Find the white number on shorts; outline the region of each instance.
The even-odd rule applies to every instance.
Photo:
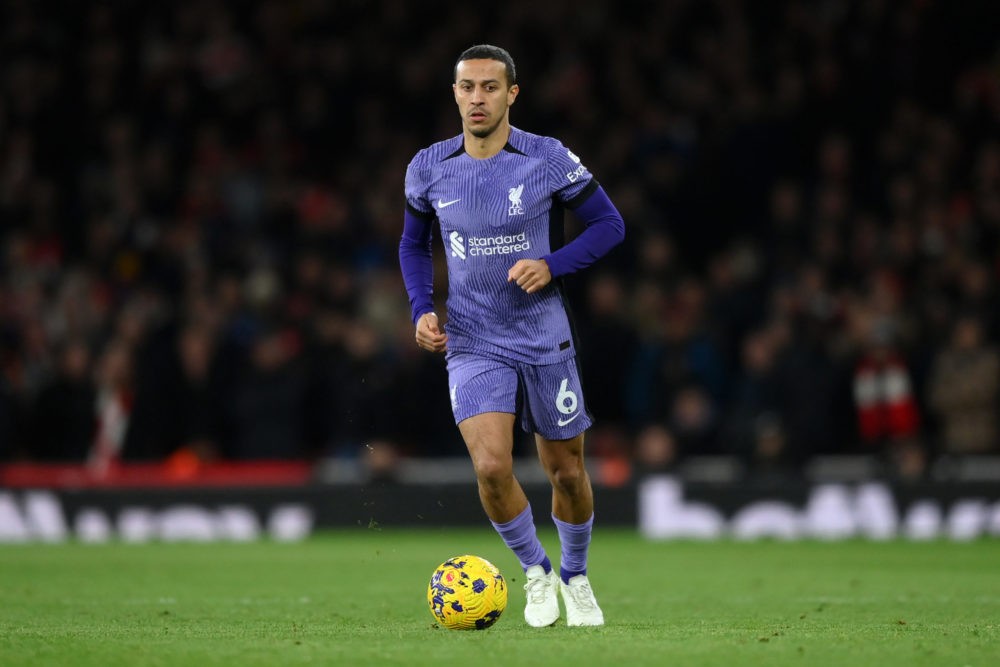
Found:
[[[578,403],[577,397],[575,393],[567,388],[568,384],[568,378],[563,378],[556,397],[556,408],[563,414],[570,415],[576,411]]]

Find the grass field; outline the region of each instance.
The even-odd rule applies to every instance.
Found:
[[[493,533],[487,528],[471,531],[362,530],[327,534],[304,543],[11,546],[0,547],[0,665],[407,665],[607,666],[612,665],[768,665],[986,666],[1000,664],[1000,540],[965,543],[735,543],[649,543],[629,531],[599,531],[591,552],[591,578],[609,624],[602,628],[528,628],[521,617],[524,598],[520,569]],[[492,559],[508,576],[511,594],[508,610],[493,629],[480,632],[454,632],[436,628],[425,602],[426,580],[443,559],[468,551]],[[555,533],[542,533],[543,541],[555,552]]]

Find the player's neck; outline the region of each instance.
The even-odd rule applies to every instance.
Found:
[[[505,119],[491,134],[485,137],[476,137],[467,130],[463,131],[465,152],[472,157],[478,159],[487,159],[499,153],[507,143],[511,132],[510,122]]]

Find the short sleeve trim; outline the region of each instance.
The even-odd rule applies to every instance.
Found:
[[[589,182],[585,185],[583,189],[569,200],[565,202],[565,206],[570,209],[576,209],[581,205],[599,188],[599,184],[596,178],[591,178]]]
[[[426,212],[420,210],[416,208],[411,204],[408,201],[405,206],[406,210],[415,216],[423,220],[428,221],[432,220],[436,215],[434,211]]]

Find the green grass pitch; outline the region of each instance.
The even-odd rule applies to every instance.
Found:
[[[488,527],[475,530],[361,530],[327,533],[303,543],[0,546],[0,665],[345,665],[509,665],[513,666],[762,665],[988,666],[1000,664],[1000,541],[910,543],[646,542],[630,530],[597,530],[591,553],[591,579],[608,621],[604,628],[528,628],[523,621],[523,578],[516,562]],[[495,562],[509,579],[510,599],[507,611],[493,628],[478,633],[437,629],[425,601],[427,579],[440,560],[463,553],[477,553]],[[543,543],[557,556],[555,533],[542,531]]]

